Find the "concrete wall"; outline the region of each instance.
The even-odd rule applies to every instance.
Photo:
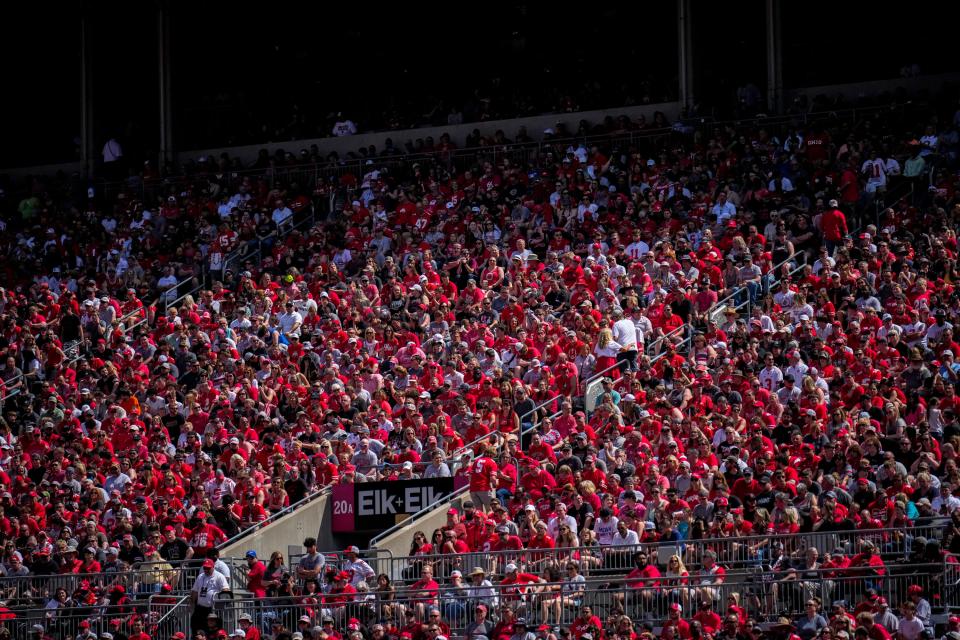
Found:
[[[835,85],[826,85],[792,89],[785,90],[785,98],[791,99],[799,95],[805,95],[811,100],[818,95],[833,96],[841,95],[852,101],[860,97],[875,96],[879,94],[901,88],[912,94],[922,90],[934,92],[941,88],[945,83],[960,83],[960,72],[934,75],[921,76],[913,78],[899,78]]]
[[[262,148],[272,153],[278,149],[295,152],[316,144],[323,155],[335,151],[341,156],[375,144],[378,151],[385,147],[384,140],[391,138],[395,147],[402,148],[406,142],[430,136],[436,141],[445,133],[449,134],[453,142],[460,147],[464,146],[466,137],[476,128],[484,135],[492,135],[499,129],[503,130],[507,138],[513,139],[520,126],[526,126],[528,135],[537,141],[542,138],[544,129],[555,127],[558,122],[566,123],[568,131],[575,132],[581,119],[595,125],[609,115],[615,118],[624,114],[634,120],[644,114],[649,122],[656,111],[662,111],[670,121],[679,115],[679,102],[664,103],[563,114],[551,114],[524,118],[474,123],[453,126],[431,127],[362,134],[337,138],[322,138],[223,148],[183,151],[178,153],[178,160],[195,159],[201,156],[218,156],[223,151],[246,162],[252,162]]]
[[[374,548],[389,553],[394,557],[404,557],[409,555],[413,532],[419,530],[425,532],[429,538],[433,531],[446,524],[447,520],[447,511],[451,506],[461,510],[463,500],[469,494],[463,493],[456,497],[451,502],[443,501],[437,504],[435,508],[423,516],[407,524],[393,533],[377,542]],[[399,568],[392,562],[393,573],[399,572]],[[399,579],[400,575],[392,575],[391,579]]]
[[[290,546],[299,548],[306,537],[317,537],[319,550],[324,551],[335,549],[330,523],[331,515],[331,503],[329,493],[320,497],[271,523],[265,527],[221,550],[221,556],[242,558],[248,549],[256,550],[259,557],[267,559],[272,552],[278,550],[287,555]]]
[[[37,165],[26,167],[0,169],[0,174],[5,174],[16,177],[21,177],[30,175],[41,176],[51,176],[61,172],[68,176],[84,172],[84,166],[82,162],[77,161],[75,162],[45,165]]]

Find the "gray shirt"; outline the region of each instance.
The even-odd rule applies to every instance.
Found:
[[[423,474],[423,478],[451,477],[450,470],[446,463],[442,462],[439,465],[431,464],[426,467]]]

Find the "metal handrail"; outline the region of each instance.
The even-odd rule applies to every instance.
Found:
[[[0,405],[2,405],[9,399],[19,394],[25,382],[25,375],[21,372],[12,378],[7,382],[4,383],[4,389],[10,383],[16,384],[16,382],[20,381],[20,386],[5,393],[0,399]]]
[[[21,381],[21,385],[15,389],[7,392],[2,396],[0,396],[0,406],[3,406],[8,400],[21,393],[26,383],[26,375],[22,372],[12,378],[9,382]],[[78,345],[80,342],[75,342],[71,343],[63,344],[63,350],[66,356],[67,351],[73,347]],[[64,364],[71,364],[79,360],[80,356],[78,355],[69,359],[65,359]],[[3,385],[6,389],[7,382]]]
[[[886,197],[877,198],[873,201],[875,212],[875,224],[879,230],[881,213],[886,209],[896,207],[902,201],[908,197],[912,198],[915,192],[915,182],[911,180],[901,184],[897,187],[908,186],[906,193],[898,197],[891,203],[887,205]],[[881,195],[888,196],[893,195],[894,191]],[[855,233],[864,226],[862,219],[861,224]]]
[[[498,551],[485,551],[481,553],[512,555],[522,554],[541,555],[581,553],[609,549],[620,551],[639,551],[659,548],[680,547],[699,544],[709,546],[719,544],[734,544],[748,545],[760,542],[778,542],[808,541],[813,538],[829,536],[851,540],[874,540],[895,535],[922,535],[932,540],[942,529],[942,524],[950,518],[941,517],[926,525],[914,525],[909,527],[828,531],[807,531],[790,534],[758,534],[743,536],[704,538],[642,542],[632,545],[610,546],[587,546],[544,548],[526,548],[518,550]],[[399,561],[434,557],[438,558],[449,557],[449,554],[433,554],[410,556],[395,556],[394,560]]]
[[[712,317],[720,310],[729,305],[731,301],[735,300],[746,293],[746,287],[737,286],[734,291],[712,305],[704,314],[708,318]],[[806,254],[801,251],[794,251],[794,253],[770,268],[762,277],[773,274],[780,270],[783,266],[797,260],[798,256],[802,256],[803,266],[806,264]],[[770,282],[768,286],[773,286],[782,279],[778,279]]]
[[[387,537],[401,530],[437,509],[450,503],[455,499],[467,492],[469,488],[468,486],[463,486],[449,494],[439,501],[426,506],[424,508],[405,519],[382,532],[370,540],[369,545],[371,549],[376,548],[379,543]]]
[[[637,622],[641,620],[656,627],[669,617],[670,604],[679,603],[689,618],[700,598],[722,605],[735,593],[740,594],[746,612],[758,621],[775,620],[782,615],[793,621],[803,614],[804,604],[812,595],[828,603],[833,596],[842,595],[855,599],[870,586],[887,599],[892,609],[907,599],[910,587],[917,584],[931,601],[932,610],[938,613],[952,610],[958,601],[958,590],[952,585],[946,588],[941,577],[948,577],[951,565],[940,563],[934,571],[924,571],[920,566],[906,567],[913,573],[871,578],[862,576],[821,576],[785,581],[769,572],[723,577],[702,574],[689,576],[686,580],[673,577],[622,579],[576,583],[564,582],[502,583],[475,585],[468,580],[456,587],[448,584],[416,590],[404,589],[400,598],[394,591],[341,595],[336,602],[325,603],[321,594],[305,603],[287,597],[228,599],[216,604],[215,609],[227,627],[245,613],[265,626],[276,619],[294,621],[304,614],[311,623],[320,621],[322,605],[341,619],[356,618],[399,617],[397,609],[413,614],[413,621],[418,624],[429,621],[427,614],[434,606],[440,610],[444,624],[449,625],[451,635],[466,637],[473,618],[471,608],[481,602],[489,608],[492,623],[502,622],[498,603],[511,604],[533,626],[552,621],[561,628],[577,627],[582,604],[592,606],[601,620],[615,611],[623,611]],[[767,637],[777,622],[758,622],[761,637]],[[726,611],[725,606],[718,606],[719,613]]]
[[[179,607],[188,606],[190,599],[190,595],[184,595],[179,598],[177,602],[169,604],[169,610],[155,621],[151,622],[152,625],[159,628],[163,623],[181,608]],[[148,600],[148,609],[152,609],[154,605],[153,600],[158,596],[152,595]]]
[[[673,330],[659,337],[648,345],[646,345],[644,351],[650,353],[651,350],[656,344],[657,348],[655,355],[662,350],[662,343],[672,339],[677,334],[688,330],[692,330],[692,325],[688,321]]]
[[[242,539],[254,531],[261,529],[300,507],[321,497],[330,493],[333,483],[330,483],[311,493],[300,500],[287,506],[282,509],[271,514],[264,520],[244,529],[216,547],[221,550]]]
[[[518,587],[523,587],[523,584],[493,582],[488,586],[478,586],[465,581],[459,586],[438,583],[436,587],[428,590],[442,601],[445,594],[461,594],[466,591],[483,589],[516,596]],[[831,568],[803,570],[810,580],[829,578],[838,578],[858,579],[856,575],[842,575],[847,571],[865,570],[869,567],[856,567],[848,569]],[[900,569],[934,575],[944,573],[948,564],[944,562],[899,565]],[[410,584],[398,584],[390,595],[396,600],[415,599],[425,591],[423,587]],[[601,577],[584,577],[584,581],[576,584],[587,592],[606,590],[610,586],[613,576]],[[728,584],[742,584],[757,576],[757,571],[727,571],[723,576],[723,581]],[[705,578],[716,579],[716,574],[693,570],[683,577],[691,587],[703,586],[696,581]],[[277,603],[290,601],[288,597],[279,596],[271,598],[235,598],[230,601],[234,605],[250,602]],[[655,583],[681,579],[677,576],[662,576],[653,578],[637,577],[636,582]],[[528,585],[538,587],[557,587],[570,586],[570,582],[562,581],[553,582],[544,580]],[[410,559],[429,562],[431,556],[414,556]],[[629,552],[619,547],[604,547],[611,552]],[[896,574],[902,578],[910,578],[910,573]],[[616,582],[623,582],[624,575],[616,576]],[[650,585],[646,588],[654,589],[669,588]],[[451,554],[443,559],[457,558],[456,554]],[[362,594],[355,594],[359,601]]]
[[[316,224],[316,214],[312,206],[309,215],[298,222],[284,226],[283,234],[279,227],[264,235],[251,240],[238,247],[224,258],[222,271],[235,270],[234,263],[245,260],[256,255],[259,263],[263,259],[263,245],[267,240],[274,239],[279,240],[284,238],[294,231],[298,231],[307,224],[312,225]],[[251,244],[256,242],[256,249],[251,248]]]

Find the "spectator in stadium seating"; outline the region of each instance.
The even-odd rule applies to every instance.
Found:
[[[317,550],[317,543],[316,539],[311,537],[304,540],[303,545],[306,551],[299,561],[296,572],[298,579],[305,581],[319,578],[324,569],[325,561],[322,555]]]

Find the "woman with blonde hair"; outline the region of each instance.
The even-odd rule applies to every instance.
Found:
[[[518,524],[518,535],[525,545],[529,542],[529,540],[537,534],[537,525],[542,522],[536,509],[525,509]]]
[[[823,390],[817,386],[815,380],[810,376],[804,376],[802,384],[802,394],[804,397],[815,396],[817,399],[817,404],[824,404],[824,394]]]
[[[144,556],[144,561],[134,568],[135,574],[141,580],[137,591],[142,594],[150,594],[159,593],[163,584],[168,584],[175,586],[180,574],[162,557],[156,547],[150,546]]]
[[[616,358],[622,348],[622,346],[613,339],[612,331],[608,328],[600,329],[595,347],[593,352],[596,356],[595,371],[600,372],[611,369],[604,374],[612,378],[619,378],[619,370],[612,367],[616,364]]]
[[[667,599],[671,602],[679,602],[686,610],[690,599],[689,578],[689,572],[679,554],[672,554],[668,560],[666,568],[661,581],[663,592]]]

